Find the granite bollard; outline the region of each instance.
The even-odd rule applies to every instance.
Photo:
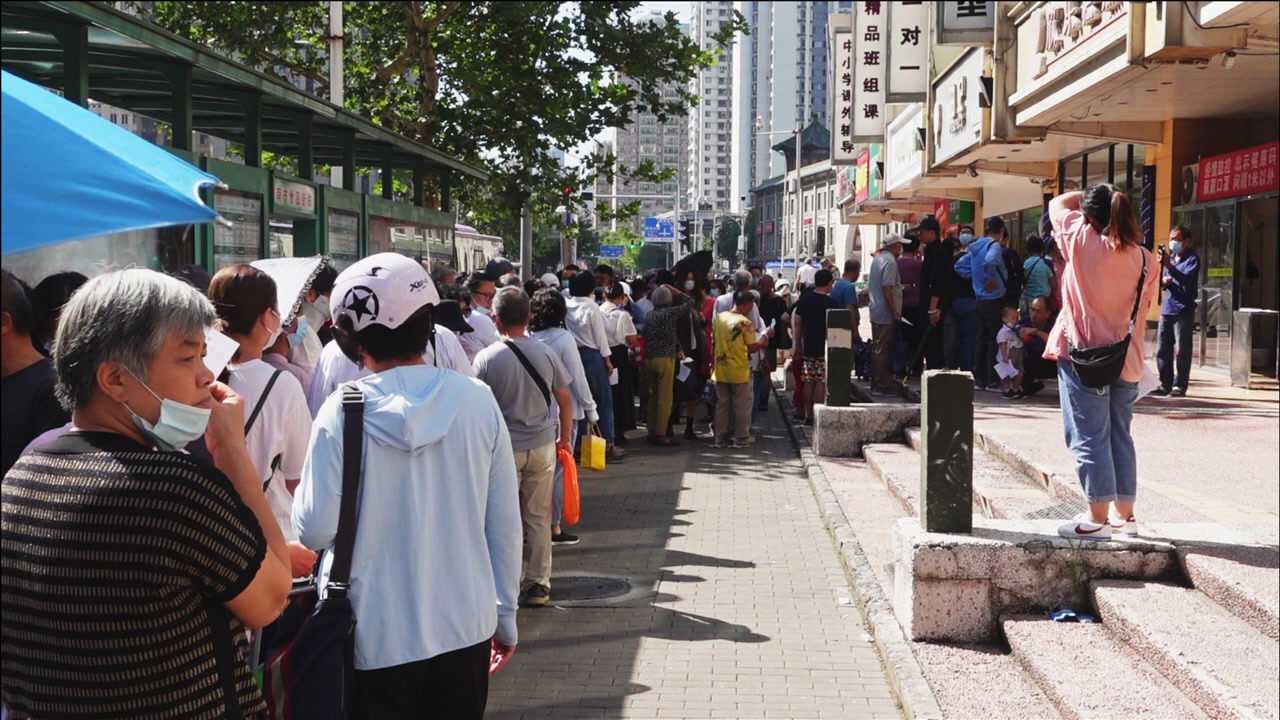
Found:
[[[920,518],[926,532],[969,533],[972,529],[973,480],[973,381],[969,372],[940,370],[925,372],[921,382],[921,463]]]

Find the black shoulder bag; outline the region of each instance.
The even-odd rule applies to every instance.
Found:
[[[283,647],[270,656],[265,666],[264,687],[270,717],[291,720],[345,720],[352,716],[354,672],[354,633],[356,622],[349,598],[349,580],[357,526],[357,506],[362,468],[364,395],[356,383],[343,386],[344,431],[343,436],[343,486],[337,531],[333,551],[334,556],[325,597],[315,602],[314,609]]]
[[[1147,264],[1146,251],[1140,249],[1142,264],[1127,334],[1122,340],[1108,345],[1085,348],[1072,348],[1069,352],[1069,356],[1077,375],[1085,386],[1096,389],[1106,388],[1115,383],[1121,375],[1131,341],[1147,272]]]
[[[508,340],[504,343],[514,354],[527,372],[532,378],[543,396],[549,409],[551,406],[551,394],[545,382],[528,359],[513,341]]]

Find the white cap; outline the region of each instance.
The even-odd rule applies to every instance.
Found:
[[[558,288],[560,284],[559,280],[555,274],[551,273],[543,274],[540,279],[544,286],[551,288]]]
[[[434,283],[424,268],[412,258],[396,253],[380,253],[360,260],[345,269],[336,280],[332,294],[331,313],[334,324],[345,314],[351,318],[354,328],[358,332],[374,324],[396,329],[423,306],[438,304],[440,299]]]
[[[893,234],[886,234],[881,237],[877,250],[881,250],[896,244],[903,244],[904,242],[900,236]]]

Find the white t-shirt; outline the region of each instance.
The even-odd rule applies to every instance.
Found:
[[[325,400],[340,386],[348,382],[362,378],[370,374],[346,357],[336,342],[330,342],[325,347],[313,372],[311,384],[307,394],[307,404],[313,418],[318,413]],[[452,370],[469,377],[476,377],[475,372],[458,336],[446,327],[436,325],[436,347],[440,355],[440,364],[436,363],[429,343],[423,356],[426,364]]]
[[[591,297],[569,297],[566,301],[566,311],[565,326],[573,336],[578,346],[598,350],[605,359],[611,356],[603,313]]]
[[[997,334],[997,344],[1008,343],[1010,348],[1021,348],[1023,344],[1016,330],[1003,324]]]
[[[290,521],[293,497],[286,485],[287,480],[301,479],[311,429],[310,414],[301,384],[293,374],[285,371],[278,377],[246,437],[248,454],[259,476],[266,485],[265,493],[272,512],[287,541],[294,542],[298,539]],[[246,424],[276,369],[259,358],[230,366],[230,387],[243,398]]]
[[[605,321],[606,336],[610,347],[622,346],[626,344],[625,338],[639,334],[629,311],[610,302],[605,302],[601,307]]]
[[[477,306],[464,318],[473,329],[472,333],[464,333],[460,339],[462,346],[469,361],[474,361],[475,356],[486,347],[497,342],[501,339],[494,323],[490,316]]]

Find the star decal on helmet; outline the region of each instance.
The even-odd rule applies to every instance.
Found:
[[[348,290],[343,299],[342,304],[343,309],[354,314],[357,326],[362,322],[367,314],[371,319],[376,319],[379,311],[379,301],[377,295],[369,288],[365,286],[354,286]]]

